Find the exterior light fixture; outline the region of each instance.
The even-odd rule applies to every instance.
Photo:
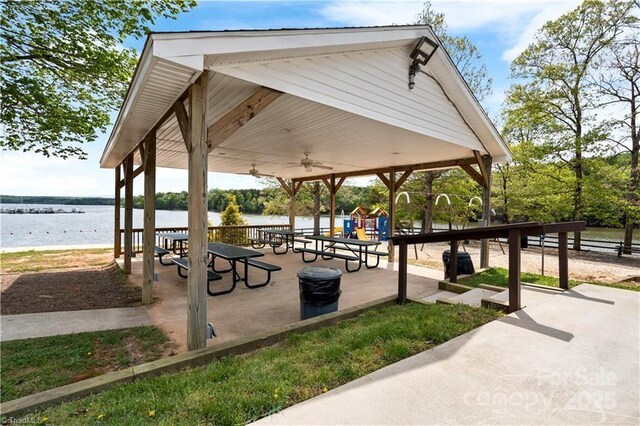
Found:
[[[415,79],[416,73],[420,71],[420,66],[426,65],[435,52],[438,46],[436,43],[425,36],[423,36],[416,45],[410,55],[412,62],[409,68],[409,89],[413,89],[415,85]]]

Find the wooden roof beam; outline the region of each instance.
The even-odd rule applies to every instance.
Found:
[[[399,172],[404,172],[408,170],[417,171],[445,168],[450,168],[467,165],[477,164],[475,156],[474,158],[468,158],[452,160],[448,160],[426,163],[420,163],[407,165],[395,166],[392,168]],[[384,168],[368,169],[356,171],[340,173],[333,173],[337,177],[349,177],[377,175],[391,172],[391,167],[386,167]],[[321,175],[296,178],[297,180],[304,181],[314,181],[326,179],[330,179],[331,174]]]
[[[285,180],[279,177],[276,177],[276,178],[282,187],[287,193],[289,196],[293,196],[293,187],[288,184]]]
[[[187,152],[191,152],[191,142],[189,134],[189,118],[185,107],[183,101],[180,99],[174,103],[173,108],[173,112],[175,113],[176,117],[187,151]]]
[[[388,189],[391,189],[391,183],[389,179],[382,173],[377,173],[378,178],[379,178]]]
[[[283,92],[264,87],[260,87],[255,92],[210,126],[207,131],[209,148],[209,152],[218,146],[268,106],[280,96]]]
[[[413,169],[408,169],[410,170],[406,170],[403,174],[397,181],[395,184],[395,191],[397,192],[400,188],[403,183],[408,179],[413,172]]]
[[[475,150],[473,152],[482,177],[483,182],[479,184],[487,189],[489,186],[490,179],[489,178],[489,173],[490,171],[486,169],[483,156],[481,155],[479,151]]]
[[[470,165],[462,165],[461,168],[472,178],[480,185],[484,187],[485,186],[485,182],[483,176]]]

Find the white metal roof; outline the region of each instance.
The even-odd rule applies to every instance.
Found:
[[[335,173],[473,157],[473,150],[492,155],[497,162],[510,160],[509,151],[444,50],[440,48],[417,76],[415,88],[408,90],[409,54],[421,36],[437,39],[427,26],[288,30],[158,33],[149,36],[128,93],[101,159],[101,167],[115,168],[159,121],[203,70],[209,69],[208,126],[220,118],[262,86],[284,93],[210,153],[209,171],[246,174],[254,163],[260,172],[290,178],[327,174],[327,170],[318,169],[308,172],[298,165],[307,151],[310,158],[333,168]],[[157,131],[157,167],[187,168],[187,154],[175,116],[171,116]]]

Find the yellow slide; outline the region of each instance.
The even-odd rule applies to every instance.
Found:
[[[334,227],[334,234],[341,236],[342,236],[343,232],[343,228],[341,227]],[[323,234],[326,236],[330,236],[330,231]]]
[[[370,239],[367,236],[364,228],[356,228],[356,235],[358,240],[362,240],[367,241]]]

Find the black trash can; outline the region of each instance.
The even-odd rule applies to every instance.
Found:
[[[522,238],[521,236],[521,248],[528,248],[528,238],[527,236],[523,236]]]
[[[336,268],[318,267],[307,267],[300,270],[297,274],[299,281],[300,307],[300,316],[302,320],[328,313],[337,311],[338,307],[338,300],[341,294],[340,283],[342,272]]]
[[[470,254],[466,252],[457,252],[457,274],[460,275],[471,274],[475,273],[475,271]],[[442,255],[445,272],[445,279],[449,278],[450,274],[450,250],[445,250]]]

